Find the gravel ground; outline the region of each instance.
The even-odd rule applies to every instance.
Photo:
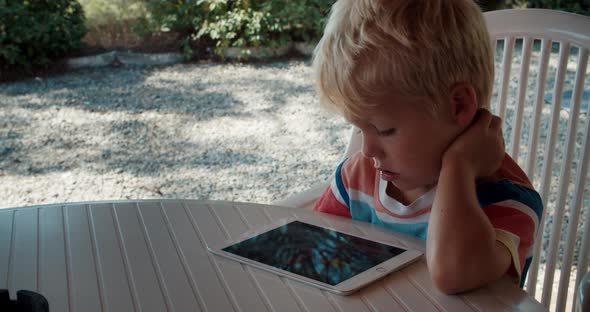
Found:
[[[76,71],[64,76],[0,85],[0,207],[93,200],[151,198],[181,198],[244,201],[266,203],[286,197],[326,178],[332,173],[346,142],[348,128],[342,119],[319,109],[313,86],[310,65],[302,60],[254,65],[229,65],[211,64],[145,68],[115,67]]]

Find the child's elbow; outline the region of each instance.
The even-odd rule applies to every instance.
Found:
[[[430,275],[433,282],[437,289],[441,292],[447,295],[452,295],[456,294],[472,289],[474,285],[469,285],[467,280],[464,277],[464,271],[457,265],[445,266],[447,267],[439,266],[435,266],[430,269]]]
[[[455,294],[459,292],[456,277],[444,272],[431,272],[431,278],[434,284],[439,291],[447,295],[451,295]]]

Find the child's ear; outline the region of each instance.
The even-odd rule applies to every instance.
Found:
[[[467,83],[457,83],[451,87],[450,91],[451,109],[452,117],[459,126],[464,127],[468,126],[472,121],[476,114],[479,106],[477,96],[475,90],[471,84]]]

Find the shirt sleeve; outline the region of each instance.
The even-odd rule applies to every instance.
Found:
[[[541,201],[540,197],[537,192],[531,189],[520,185],[514,184],[507,180],[478,186],[478,196],[485,213],[494,227],[496,234],[496,239],[507,247],[512,257],[512,264],[509,269],[508,274],[521,284],[526,276],[527,267],[525,264],[530,261],[534,242],[543,207]]]
[[[332,214],[351,218],[351,213],[348,204],[348,195],[342,179],[342,169],[344,162],[342,162],[337,169],[333,179],[330,184],[316,203],[313,209],[314,211]]]

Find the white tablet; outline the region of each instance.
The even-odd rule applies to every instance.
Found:
[[[316,225],[295,219],[283,219],[268,228],[244,235],[241,239],[227,243],[221,246],[208,246],[209,250],[213,253],[275,273],[282,276],[342,295],[348,295],[368,284],[398,270],[416,260],[421,256],[422,252],[415,250],[407,250],[390,244],[343,232],[343,231]]]

